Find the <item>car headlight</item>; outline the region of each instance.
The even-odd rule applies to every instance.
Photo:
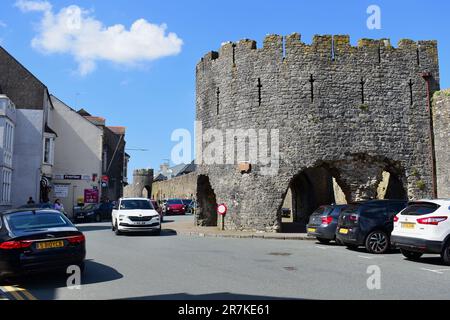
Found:
[[[157,216],[153,216],[152,219],[153,220],[154,219],[158,219],[159,221],[160,217],[158,214]]]
[[[125,217],[125,215],[119,215],[119,219],[124,219]]]

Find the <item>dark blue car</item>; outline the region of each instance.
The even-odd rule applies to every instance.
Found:
[[[339,217],[343,209],[347,208],[347,205],[330,205],[326,206],[322,206],[315,211],[311,216],[309,222],[307,226],[308,236],[316,237],[319,242],[326,244],[333,240],[336,241],[336,231],[338,223]]]

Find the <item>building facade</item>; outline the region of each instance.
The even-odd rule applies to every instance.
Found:
[[[12,205],[12,179],[14,167],[13,168],[14,154],[14,142],[16,119],[16,108],[13,102],[5,95],[0,95],[0,187],[0,210],[10,209]]]
[[[26,204],[30,196],[37,202],[47,202],[50,198],[53,162],[54,158],[54,142],[57,137],[56,132],[51,128],[53,107],[51,103],[49,92],[46,86],[4,49],[0,46],[0,93],[7,95],[16,106],[16,122],[14,142],[14,168],[12,178],[11,201],[12,206],[16,207]]]
[[[55,142],[55,149],[53,171],[52,192],[51,194],[52,200],[59,199],[61,200],[69,217],[73,212],[73,208],[81,204],[98,203],[101,199],[102,156],[103,138],[103,131],[60,100],[54,96],[51,96],[52,102],[55,109],[54,116],[54,127],[56,132],[58,132],[58,137]]]

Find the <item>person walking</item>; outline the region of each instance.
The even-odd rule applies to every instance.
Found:
[[[29,205],[34,205],[35,204],[35,200],[34,202],[33,197],[29,197],[29,199],[27,203]]]
[[[64,207],[62,203],[61,204],[60,199],[56,199],[54,205],[54,209],[60,211],[60,212],[64,212]]]

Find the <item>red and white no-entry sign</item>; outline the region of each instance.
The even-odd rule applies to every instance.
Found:
[[[218,214],[224,216],[226,215],[228,209],[226,205],[224,204],[220,204],[217,209]]]

